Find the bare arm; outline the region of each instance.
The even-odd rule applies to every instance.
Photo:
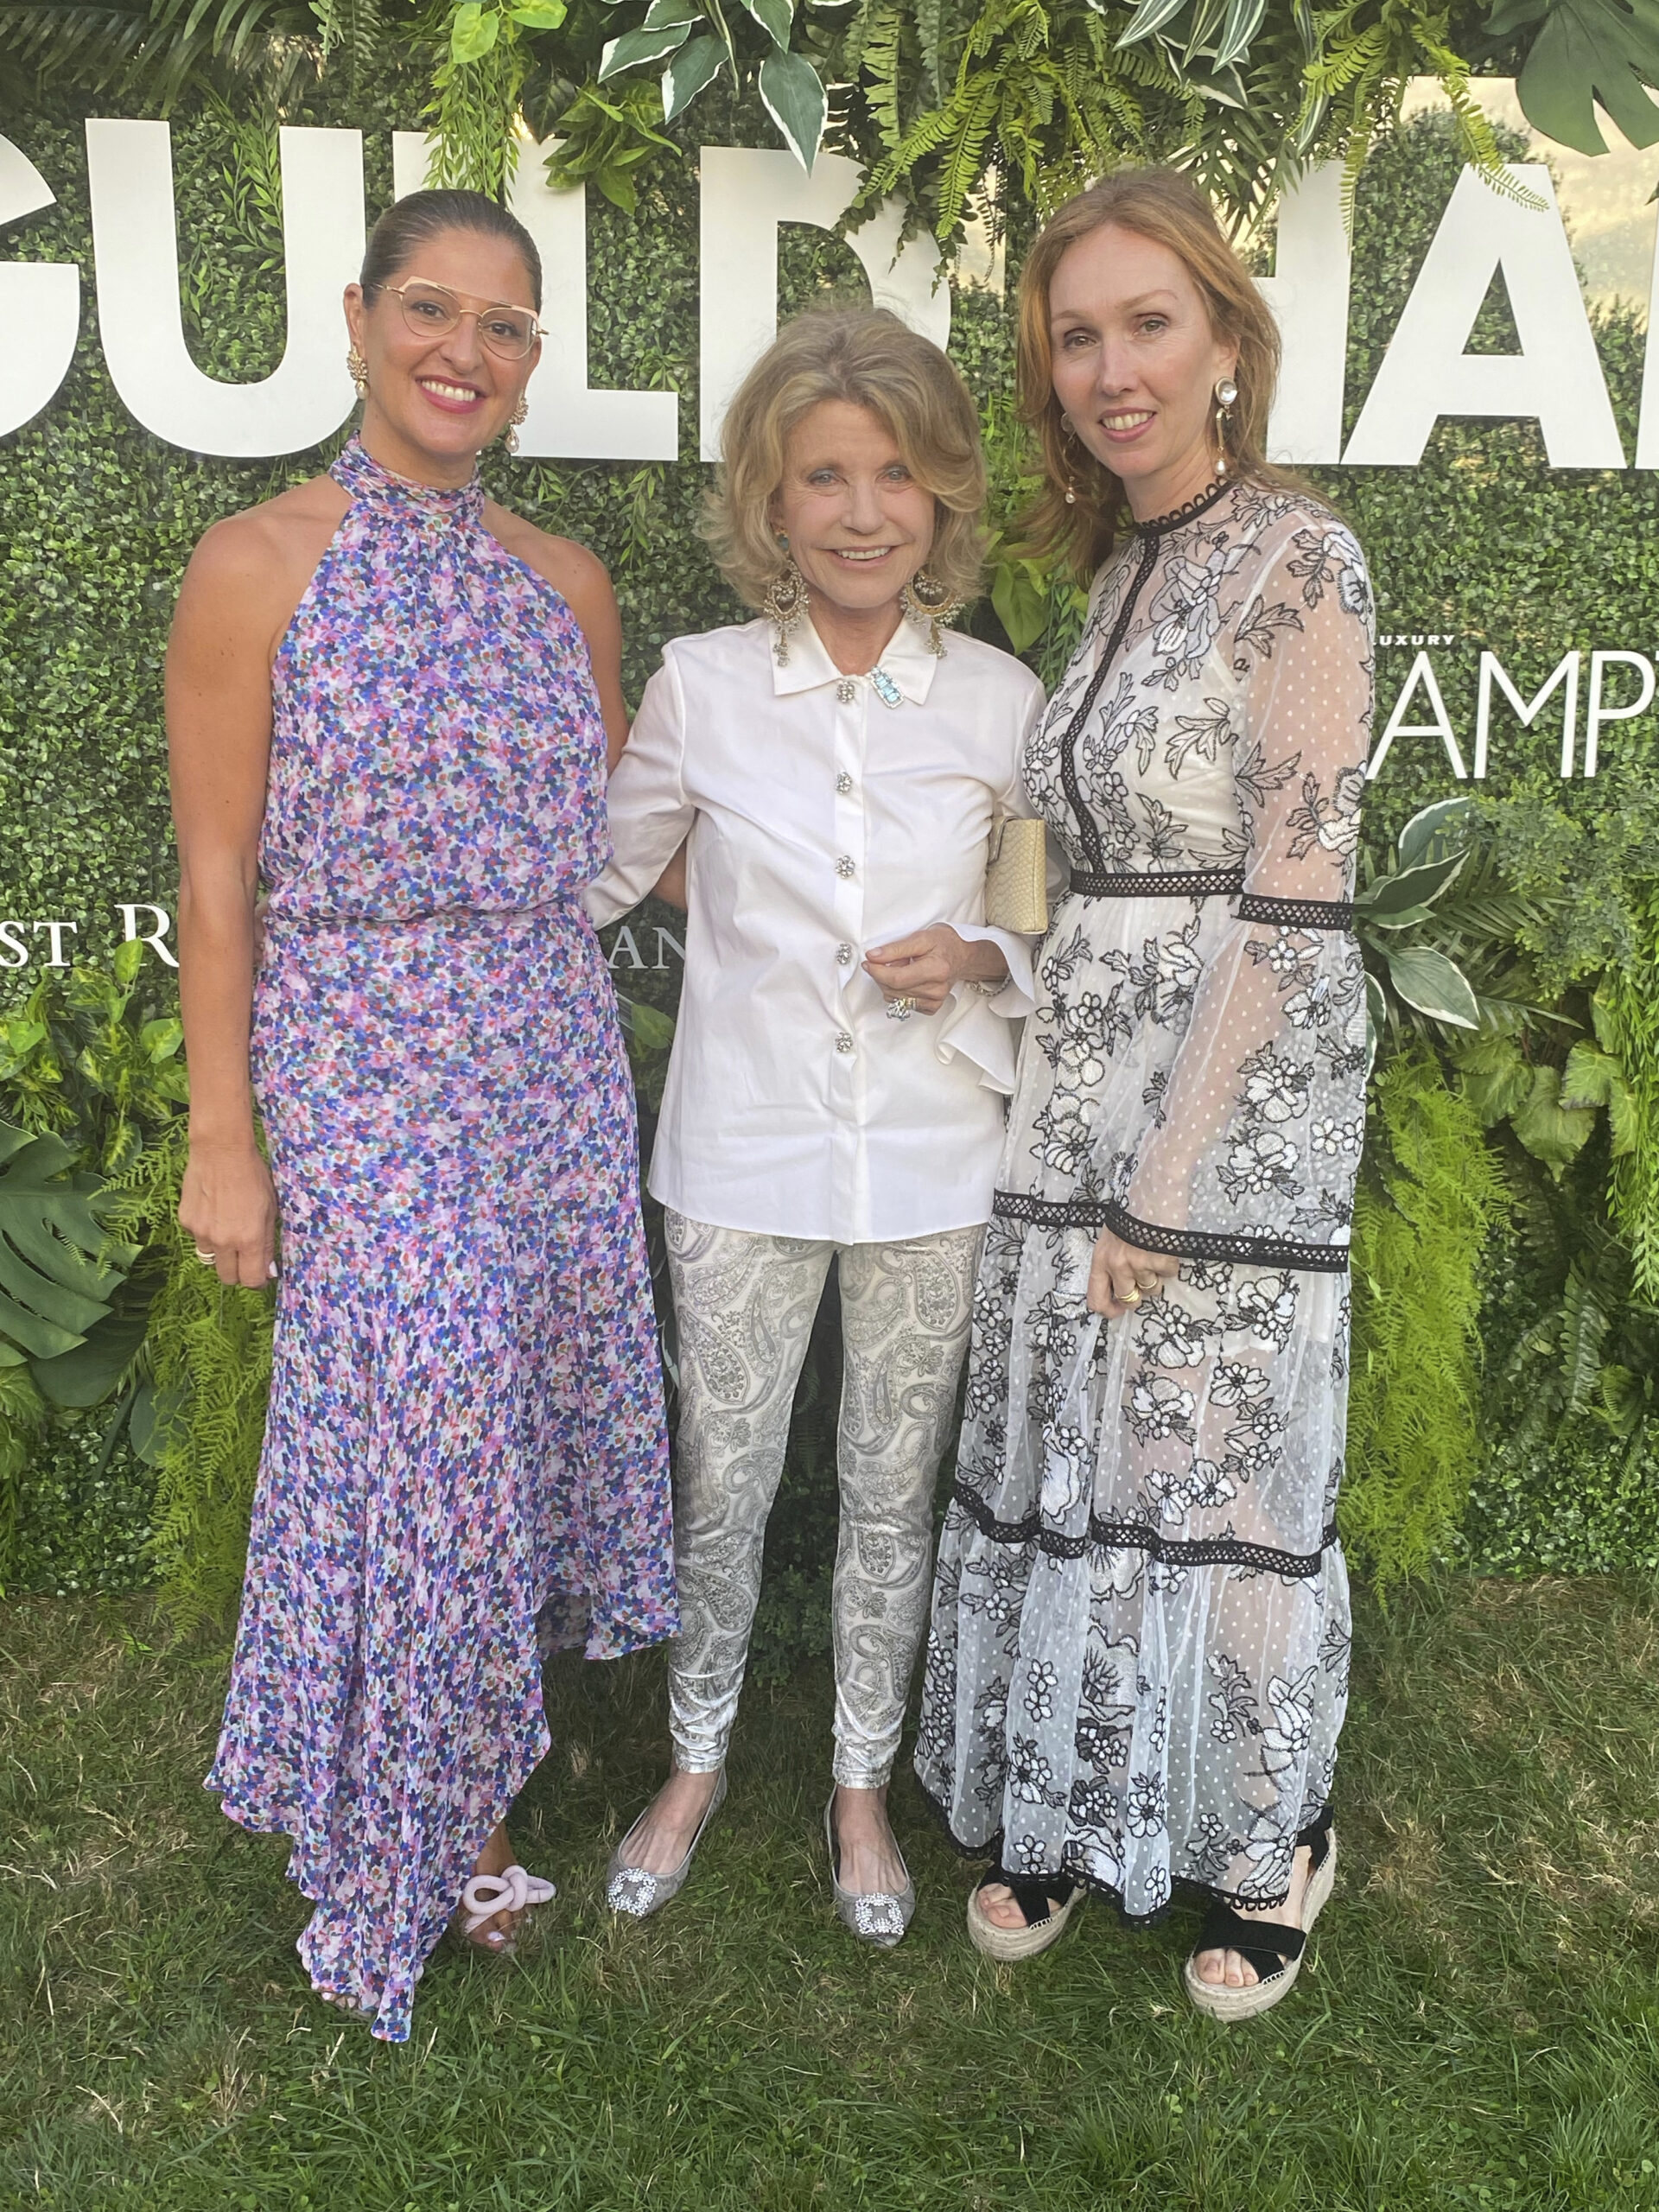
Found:
[[[217,524],[197,548],[181,590],[168,651],[166,690],[173,809],[181,864],[179,922],[181,1000],[190,1077],[189,1156],[180,1208],[180,1222],[204,1255],[212,1253],[221,1282],[257,1287],[273,1273],[276,1205],[270,1174],[256,1143],[250,1065],[257,839],[264,815],[271,721],[272,563],[259,526],[246,516]]]

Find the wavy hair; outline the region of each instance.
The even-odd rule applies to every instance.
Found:
[[[702,531],[722,574],[746,604],[758,607],[783,567],[770,507],[783,482],[787,438],[810,410],[823,402],[839,401],[867,409],[887,427],[917,481],[936,501],[936,533],[926,566],[956,598],[972,599],[981,589],[987,477],[976,408],[964,381],[943,352],[886,308],[830,305],[809,310],[789,321],[744,379],[723,421],[720,471],[704,506]]]
[[[1039,558],[1058,555],[1081,581],[1090,581],[1117,542],[1125,497],[1122,480],[1065,430],[1051,376],[1050,292],[1055,270],[1071,245],[1110,223],[1167,247],[1179,258],[1200,291],[1214,335],[1237,347],[1237,398],[1224,432],[1229,473],[1236,478],[1306,491],[1300,480],[1268,464],[1266,455],[1268,421],[1279,372],[1281,346],[1275,319],[1246,268],[1222,232],[1209,202],[1189,176],[1168,168],[1150,167],[1115,171],[1065,203],[1039,233],[1026,258],[1020,283],[1017,371],[1020,414],[1039,447],[1044,487],[1019,520],[1023,548]]]

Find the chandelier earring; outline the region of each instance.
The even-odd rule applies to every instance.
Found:
[[[899,600],[904,613],[910,620],[927,628],[927,648],[934,657],[943,658],[945,650],[941,633],[943,626],[949,624],[966,603],[951,592],[950,588],[922,566],[900,590]]]
[[[354,340],[349,346],[346,360],[348,373],[353,384],[358,400],[362,402],[368,396],[369,385],[366,360]]]
[[[1238,398],[1238,387],[1232,377],[1222,377],[1215,385],[1213,393],[1216,403],[1215,424],[1217,454],[1216,474],[1218,480],[1225,480],[1228,472],[1227,429],[1232,410]]]
[[[787,665],[789,639],[808,612],[808,592],[805,578],[788,549],[788,538],[779,536],[779,544],[785,556],[783,568],[768,586],[762,604],[762,613],[774,629],[774,658],[779,665]]]
[[[518,428],[527,420],[528,410],[527,396],[521,393],[517,405],[510,418],[505,438],[505,451],[511,455],[516,455],[519,450]]]

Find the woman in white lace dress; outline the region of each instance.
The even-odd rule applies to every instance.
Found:
[[[1037,240],[1023,277],[1020,372],[1048,476],[1034,531],[1096,580],[1081,645],[1025,756],[1026,787],[1069,854],[1073,875],[1046,939],[977,1290],[966,1424],[937,1573],[917,1770],[962,1846],[997,1854],[969,1908],[970,1933],[993,1956],[1024,1957],[1054,1941],[1083,1888],[1112,1896],[1132,1922],[1162,1916],[1179,1883],[1211,1900],[1185,1984],[1199,2009],[1230,2018],[1263,2010],[1288,1989],[1335,1865],[1328,1805],[1345,1695],[1351,1617],[1333,1510],[1343,1464],[1348,1332],[1347,1241],[1363,1119],[1366,1012],[1350,901],[1372,695],[1370,592],[1358,546],[1325,505],[1264,465],[1278,340],[1268,309],[1193,186],[1170,172],[1122,172],[1069,202]]]

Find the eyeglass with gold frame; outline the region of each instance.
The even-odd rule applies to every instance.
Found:
[[[467,315],[474,318],[480,343],[497,357],[507,360],[522,360],[533,350],[543,332],[537,317],[528,310],[502,302],[475,309],[465,307],[460,296],[448,288],[428,280],[410,278],[400,285],[383,284],[377,289],[398,297],[405,326],[415,334],[436,340],[447,337]]]

